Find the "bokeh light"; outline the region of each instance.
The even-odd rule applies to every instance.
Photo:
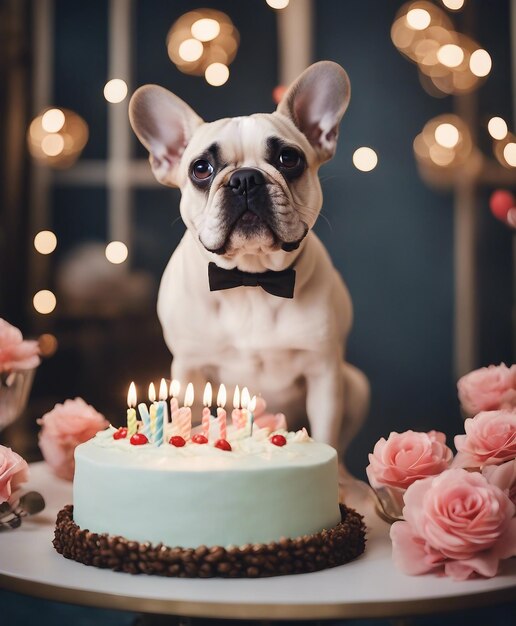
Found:
[[[503,151],[503,155],[507,164],[512,167],[516,167],[516,142],[510,142],[505,145]]]
[[[507,124],[503,118],[499,117],[494,117],[489,120],[488,125],[488,131],[491,136],[495,139],[502,140],[506,137],[508,133],[508,129]]]
[[[49,290],[40,290],[34,295],[33,300],[33,305],[36,311],[41,314],[49,314],[55,309],[57,302],[56,298],[53,292]]]
[[[226,83],[229,77],[229,68],[225,65],[221,63],[214,63],[209,65],[206,69],[205,74],[205,78],[208,83],[213,86],[220,86]]]
[[[484,77],[488,75],[491,70],[492,66],[492,62],[491,58],[489,54],[486,50],[482,49],[478,49],[472,53],[470,59],[469,64],[471,71],[475,76],[480,77]]]
[[[57,245],[57,236],[51,231],[45,230],[37,233],[34,239],[34,246],[37,252],[41,254],[46,255],[50,254],[56,249]]]
[[[116,264],[120,264],[124,262],[128,256],[128,249],[126,245],[122,242],[118,241],[112,241],[106,246],[105,253],[107,260],[111,263]]]
[[[216,38],[220,33],[220,24],[216,19],[210,18],[201,18],[194,22],[191,27],[191,32],[192,36],[202,42],[210,41]]]
[[[46,333],[39,336],[38,341],[39,352],[42,357],[48,358],[54,355],[58,348],[58,339],[52,334]]]
[[[361,147],[354,151],[352,159],[353,163],[357,169],[364,172],[368,172],[374,169],[377,165],[378,161],[378,157],[376,153],[372,148],[368,147]]]
[[[437,143],[441,146],[447,148],[452,148],[456,146],[459,140],[460,136],[459,132],[456,126],[452,124],[448,123],[443,123],[438,125],[434,132],[434,135]]]
[[[187,62],[193,62],[198,60],[202,56],[204,48],[202,42],[196,39],[191,38],[184,41],[180,44],[179,49],[179,54],[182,59]]]
[[[437,53],[437,57],[440,63],[447,67],[452,68],[458,67],[462,63],[464,59],[464,52],[461,47],[455,44],[445,44],[439,48]]]
[[[442,3],[449,9],[454,11],[458,10],[462,8],[465,0],[442,0]]]
[[[65,121],[65,116],[62,110],[55,108],[47,110],[43,115],[42,114],[41,123],[43,130],[49,133],[56,133],[60,131],[64,125]]]
[[[426,9],[418,8],[413,8],[408,11],[406,18],[408,24],[412,29],[417,30],[424,30],[429,26],[431,22],[431,18],[430,14]]]
[[[128,92],[128,88],[126,82],[121,79],[116,78],[110,80],[105,84],[103,93],[106,100],[111,103],[119,103],[123,101],[126,97]]]
[[[64,138],[60,134],[56,133],[51,133],[44,136],[41,142],[41,149],[43,153],[47,156],[52,157],[59,155],[64,149]]]
[[[274,9],[279,10],[286,8],[289,4],[289,0],[266,0],[266,2],[270,7]]]

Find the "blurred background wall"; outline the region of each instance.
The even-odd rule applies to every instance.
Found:
[[[511,313],[513,287],[512,232],[489,213],[488,198],[496,186],[515,186],[514,168],[496,162],[487,128],[489,118],[500,115],[514,129],[509,1],[467,0],[460,11],[448,11],[440,0],[429,4],[443,11],[454,29],[473,38],[492,58],[492,71],[463,96],[438,92],[392,44],[391,27],[404,3],[397,0],[327,1],[292,0],[282,16],[263,0],[206,0],[200,5],[226,13],[238,31],[240,43],[227,80],[221,87],[180,71],[167,55],[167,33],[179,17],[198,6],[185,0],[0,0],[0,79],[7,89],[0,89],[1,188],[0,241],[0,316],[21,328],[27,337],[44,334],[49,356],[38,370],[31,399],[23,418],[2,433],[2,439],[34,460],[37,456],[35,419],[67,397],[82,396],[116,424],[123,423],[128,382],[135,380],[142,386],[169,374],[170,360],[155,313],[156,293],[162,271],[185,230],[178,212],[179,192],[159,186],[151,176],[144,151],[130,130],[127,118],[128,98],[110,104],[102,94],[109,79],[124,79],[130,92],[149,81],[167,87],[189,103],[206,120],[275,109],[273,93],[297,63],[331,58],[346,67],[352,83],[352,102],[343,120],[337,156],[321,170],[325,206],[316,228],[348,285],[354,302],[355,320],[347,356],[368,374],[373,391],[370,418],[349,452],[349,466],[362,477],[369,452],[380,435],[409,428],[442,430],[451,436],[461,423],[455,387],[457,377],[476,366],[513,361]],[[416,160],[412,144],[429,119],[458,112],[484,157],[455,172]],[[79,116],[87,124],[88,138],[76,163],[58,163],[67,149],[49,143],[39,162],[28,154],[26,137],[31,121],[52,106],[66,111],[67,132],[77,144],[85,140]],[[379,163],[367,173],[354,166],[353,152],[363,146],[374,149]],[[57,247],[49,254],[40,254],[33,245],[36,233],[49,230],[57,237]],[[128,258],[113,265],[105,257],[106,244],[114,240],[126,244]],[[28,137],[41,145],[41,117]],[[49,289],[56,300],[44,292],[35,306],[34,294]]]

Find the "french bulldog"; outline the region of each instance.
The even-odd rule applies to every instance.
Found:
[[[271,411],[285,413],[291,430],[307,424],[314,439],[335,446],[342,455],[367,413],[370,387],[364,374],[345,360],[345,343],[352,324],[352,303],[347,289],[320,240],[312,230],[323,204],[318,168],[335,154],[340,121],[350,100],[350,82],[344,69],[334,62],[322,61],[308,67],[288,89],[275,112],[204,122],[184,101],[158,85],[143,85],[132,96],[129,107],[130,122],[138,138],[149,151],[151,168],[158,182],[181,189],[180,213],[187,229],[164,271],[158,297],[158,313],[166,342],[173,355],[172,377],[193,382],[199,391],[206,381],[230,387],[246,385],[255,393],[263,395]]]

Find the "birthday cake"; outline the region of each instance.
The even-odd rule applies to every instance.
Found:
[[[224,438],[215,439],[202,426],[183,437],[175,433],[169,424],[161,446],[143,436],[144,422],[133,436],[128,437],[126,430],[110,427],[75,449],[74,505],[62,510],[58,516],[54,545],[59,553],[83,563],[134,573],[148,573],[172,576],[207,576],[253,577],[312,571],[342,564],[358,556],[364,549],[364,528],[361,515],[339,504],[337,454],[333,447],[313,441],[304,429],[294,432],[256,427],[252,430],[237,422],[224,428]]]

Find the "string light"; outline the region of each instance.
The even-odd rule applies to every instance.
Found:
[[[41,123],[43,130],[49,133],[56,133],[60,131],[63,127],[65,122],[65,116],[62,110],[55,108],[46,111],[43,115],[41,119]]]
[[[128,249],[126,245],[122,242],[118,241],[111,241],[106,247],[105,251],[105,255],[107,259],[110,263],[117,264],[121,264],[127,259],[128,255]]]
[[[424,9],[420,8],[416,8],[409,10],[406,17],[408,25],[415,30],[424,30],[430,25],[431,21],[431,17],[428,11]]]
[[[470,69],[473,74],[478,77],[483,77],[488,75],[492,67],[492,62],[491,58],[489,54],[486,50],[482,49],[478,49],[471,54],[469,65],[470,65]]]
[[[46,290],[40,290],[34,295],[33,300],[33,305],[36,311],[41,314],[49,314],[55,309],[57,302],[56,298],[53,292]]]
[[[128,87],[124,80],[116,78],[110,80],[105,84],[104,89],[104,96],[107,101],[111,103],[119,103],[123,101],[126,97],[128,92]]]
[[[357,169],[364,172],[368,172],[374,169],[378,162],[378,157],[376,153],[372,148],[368,147],[361,147],[354,151],[352,159],[353,163]]]
[[[438,59],[444,66],[452,68],[457,67],[463,62],[464,58],[464,53],[462,49],[458,45],[454,44],[445,44],[438,49],[437,56]]]
[[[202,18],[192,23],[191,30],[192,36],[202,42],[210,41],[216,38],[220,32],[220,25],[217,20],[210,18]]]
[[[456,146],[459,140],[460,136],[458,129],[453,124],[447,123],[443,123],[438,125],[434,132],[435,139],[440,146],[447,148],[452,148]]]
[[[221,63],[211,63],[206,69],[205,74],[205,78],[208,83],[213,86],[220,86],[226,83],[229,77],[229,68],[225,65]]]
[[[184,41],[180,44],[178,52],[180,57],[187,62],[193,62],[198,60],[202,56],[204,48],[202,42],[196,39],[191,38]]]
[[[488,125],[488,131],[491,136],[492,137],[497,140],[503,140],[507,136],[508,132],[508,128],[506,122],[500,117],[494,117],[489,120]]]
[[[51,231],[45,230],[37,233],[34,239],[34,246],[37,251],[41,254],[46,255],[50,254],[56,249],[57,245],[57,238],[55,234]]]

